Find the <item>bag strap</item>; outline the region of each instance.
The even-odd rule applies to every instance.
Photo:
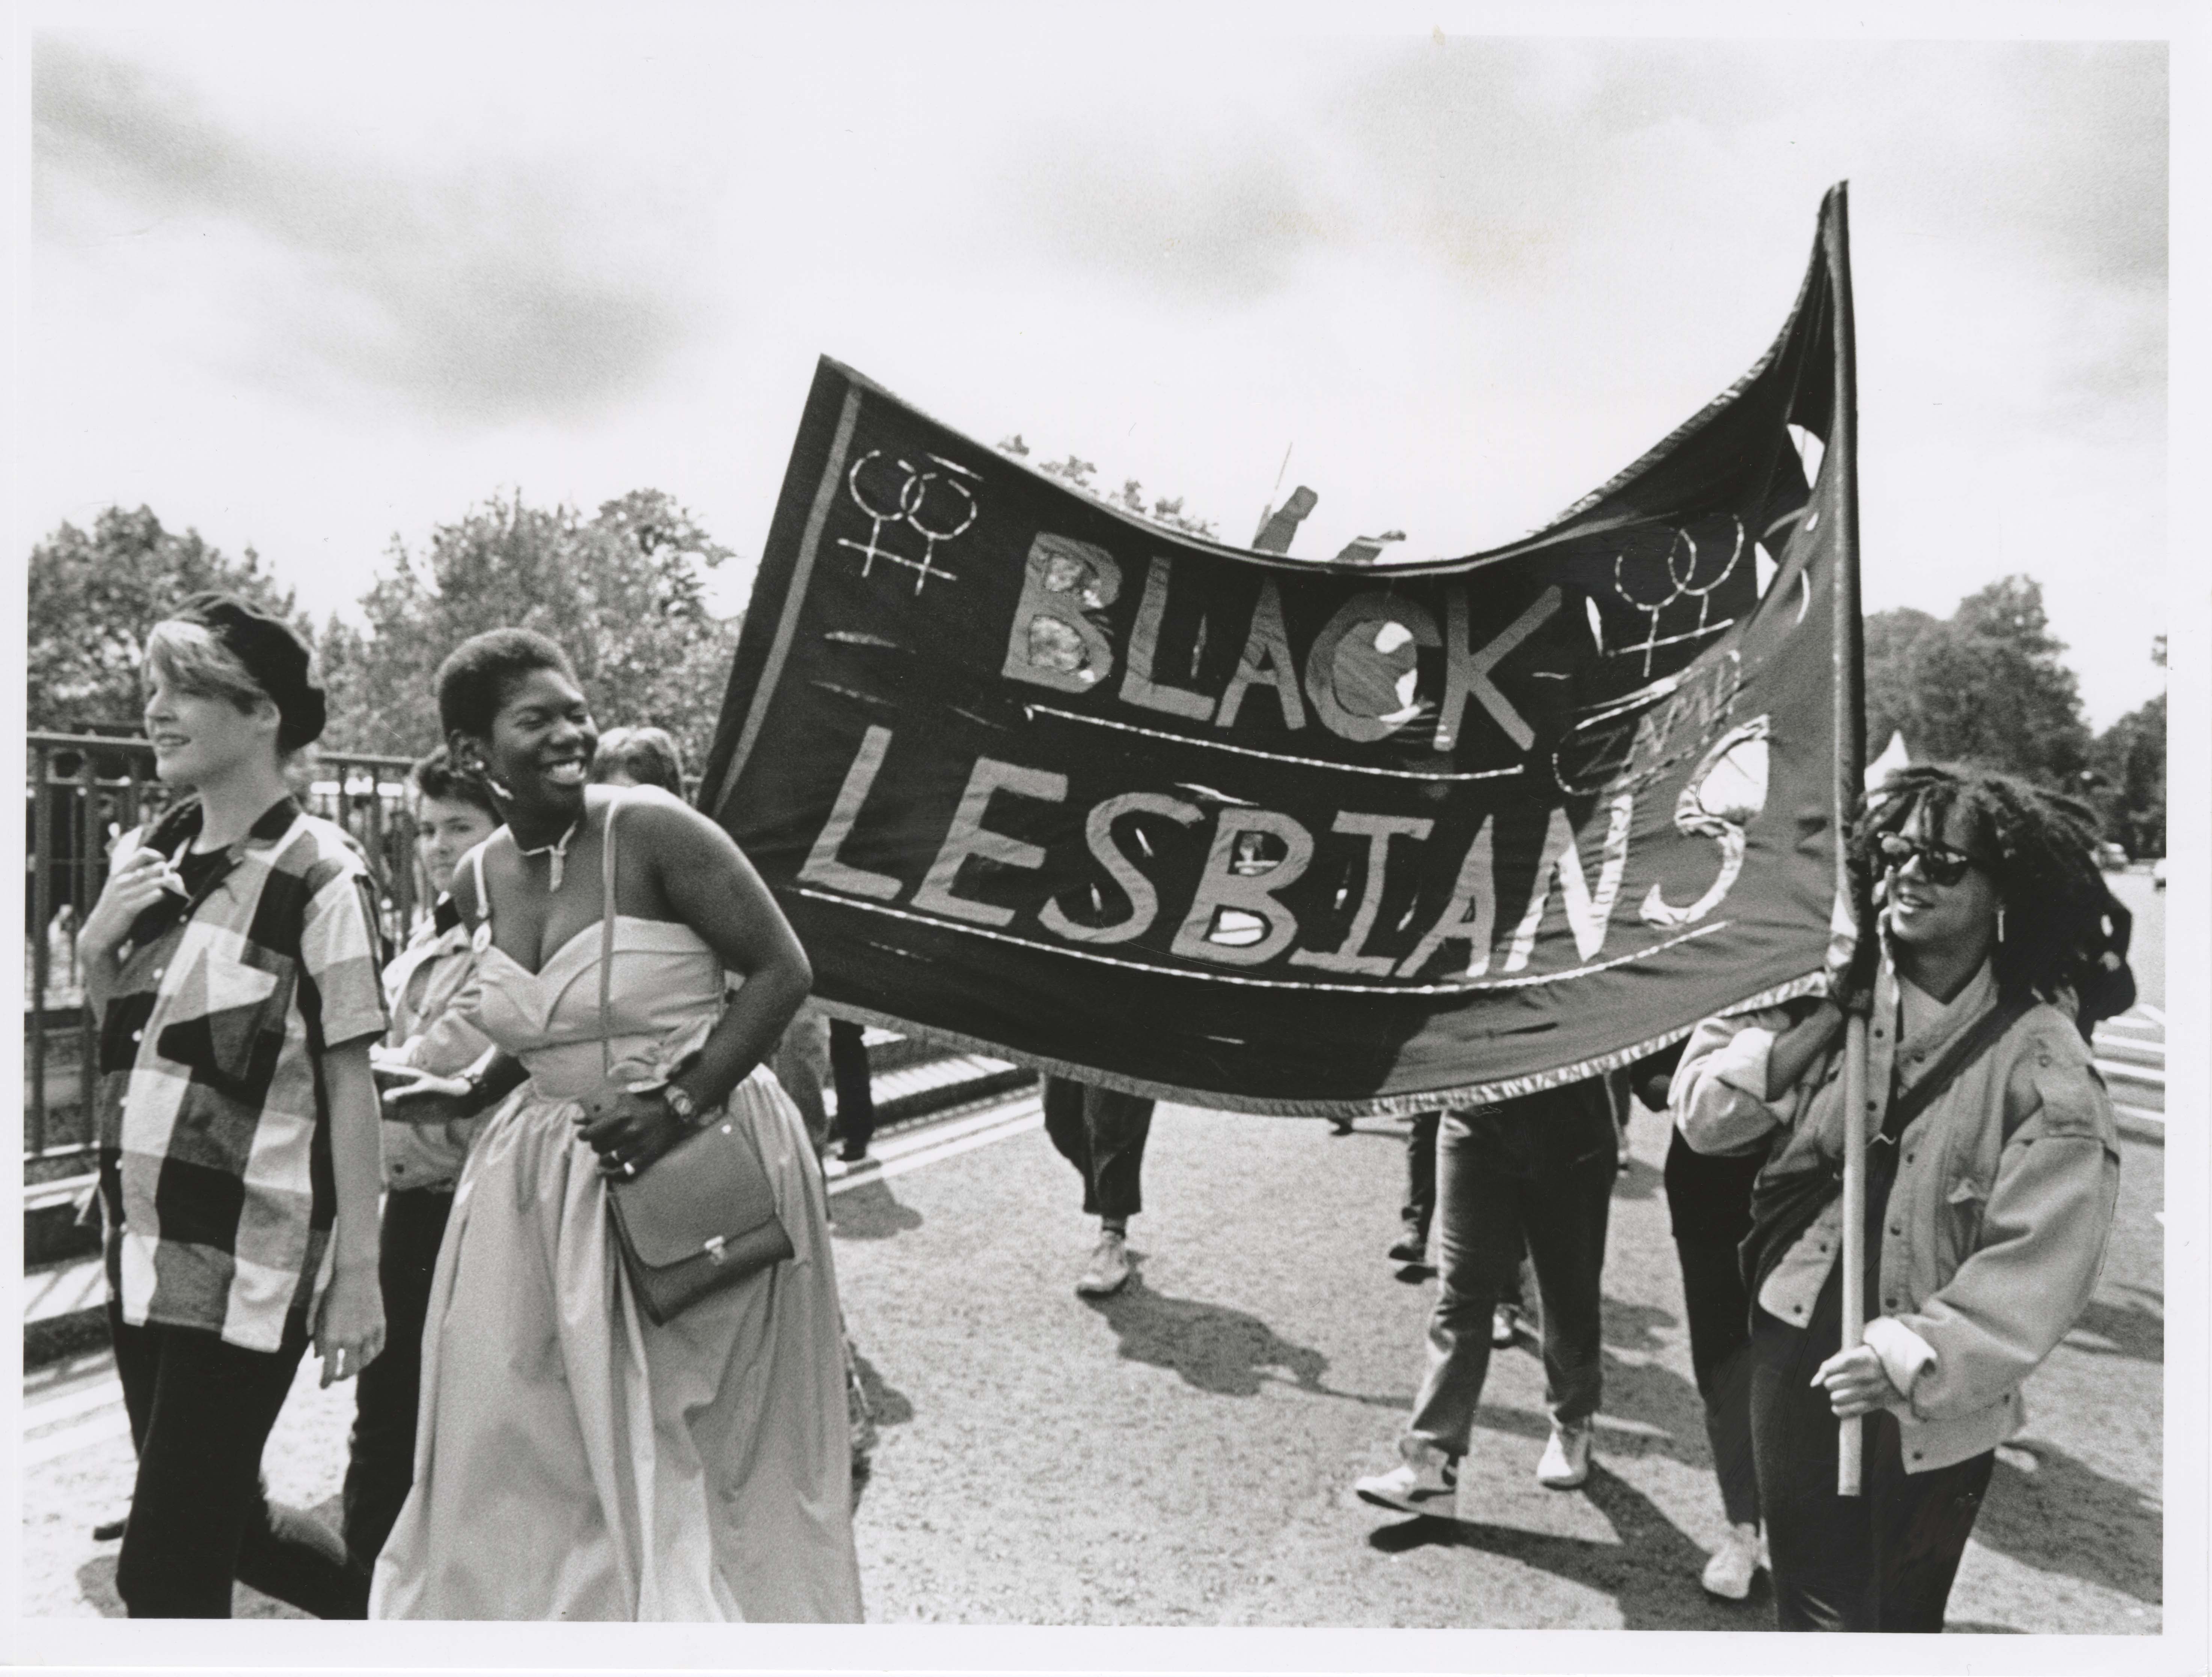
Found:
[[[489,928],[491,922],[491,907],[483,877],[483,844],[480,843],[470,851],[468,857],[471,870],[479,923]]]
[[[616,914],[615,817],[624,799],[617,791],[608,802],[602,830],[602,874],[603,895],[600,956],[599,969],[599,1015],[603,1080],[611,1075],[611,972]]]
[[[1930,1069],[1896,1101],[1884,1120],[1883,1133],[1900,1137],[1905,1128],[1966,1070],[1987,1053],[2034,1004],[2032,999],[2015,999],[1987,1010],[1946,1049]]]

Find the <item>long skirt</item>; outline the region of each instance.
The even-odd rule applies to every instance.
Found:
[[[623,1273],[594,1152],[575,1133],[576,1103],[525,1097],[487,1127],[465,1166],[439,1260],[426,1328],[414,1486],[375,1570],[371,1617],[448,1619],[859,1622],[862,1611],[853,1534],[842,1340],[823,1192],[803,1121],[764,1068],[741,1084],[728,1103],[760,1147],[796,1255],[653,1326],[637,1306]]]

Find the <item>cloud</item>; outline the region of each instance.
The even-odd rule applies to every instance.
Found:
[[[619,258],[624,224],[640,220],[640,203],[576,204],[575,187],[519,165],[455,172],[370,167],[307,146],[257,138],[213,118],[187,91],[81,43],[49,34],[37,40],[33,77],[34,200],[42,233],[58,239],[128,210],[167,242],[185,275],[218,231],[237,236],[260,283],[224,286],[252,297],[258,307],[228,306],[259,378],[296,387],[314,377],[384,392],[444,420],[493,423],[589,416],[640,392],[693,332],[700,307],[680,286]],[[572,229],[596,222],[599,239],[580,249]]]

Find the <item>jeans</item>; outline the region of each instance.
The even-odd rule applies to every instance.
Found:
[[[1082,1175],[1085,1185],[1084,1212],[1109,1221],[1122,1221],[1141,1211],[1140,1186],[1141,1163],[1155,1104],[1153,1099],[1085,1085],[1071,1079],[1048,1076],[1043,1085],[1044,1126],[1055,1147]]]
[[[322,1619],[365,1619],[370,1579],[367,1567],[350,1562],[337,1535],[308,1516],[269,1504],[258,1477],[262,1453],[307,1346],[307,1329],[295,1321],[276,1352],[263,1352],[228,1345],[213,1330],[163,1325],[129,1326],[112,1301],[109,1314],[116,1364],[139,1461],[116,1575],[118,1590],[132,1618],[228,1618],[234,1579]]]
[[[1810,1384],[1814,1370],[1840,1346],[1840,1267],[1802,1330],[1759,1309],[1751,1335],[1751,1417],[1758,1483],[1770,1549],[1778,1630],[1939,1633],[1953,1582],[1992,1473],[1994,1451],[1924,1474],[1905,1473],[1896,1418],[1881,1411],[1867,1421],[1861,1496],[1844,1498],[1836,1493],[1838,1427],[1825,1389]]]
[[[386,1349],[356,1378],[356,1412],[343,1495],[343,1534],[349,1553],[364,1566],[374,1562],[411,1488],[423,1334],[436,1260],[454,1198],[448,1187],[388,1191],[382,1219],[380,1279],[387,1328]]]
[[[1585,1085],[1443,1117],[1438,1141],[1442,1264],[1438,1293],[1429,1320],[1427,1365],[1407,1431],[1455,1457],[1466,1454],[1490,1358],[1492,1312],[1517,1265],[1523,1237],[1534,1270],[1541,1305],[1547,1405],[1555,1425],[1577,1425],[1596,1413],[1601,1394],[1601,1278],[1616,1167],[1612,1118],[1600,1099],[1594,1127],[1586,1101],[1561,1101],[1590,1087]]]
[[[1401,1221],[1407,1231],[1419,1240],[1425,1242],[1431,1227],[1437,1197],[1437,1143],[1442,1115],[1440,1110],[1414,1114],[1407,1139],[1407,1200],[1401,1209]]]

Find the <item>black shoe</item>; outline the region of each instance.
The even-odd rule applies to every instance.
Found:
[[[1407,1225],[1399,1239],[1389,1249],[1388,1256],[1394,1262],[1414,1265],[1424,1264],[1427,1255],[1428,1239],[1426,1232]]]

